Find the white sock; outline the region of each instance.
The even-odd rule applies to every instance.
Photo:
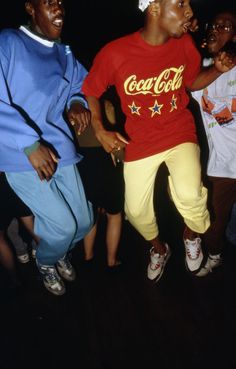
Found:
[[[221,259],[221,254],[219,254],[213,255],[209,253],[209,257],[212,259],[216,260]]]

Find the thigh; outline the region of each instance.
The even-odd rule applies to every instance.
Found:
[[[66,222],[70,221],[71,217],[71,211],[56,183],[55,179],[53,178],[49,181],[40,181],[36,172],[34,171],[30,172],[11,173],[7,173],[7,177],[10,184],[14,190],[18,195],[27,205],[31,209],[35,216],[35,228],[36,232],[40,237],[40,232],[39,228],[50,228],[52,225],[61,232]]]
[[[158,154],[150,157],[135,161],[129,162],[125,162],[124,167],[125,193],[125,199],[126,207],[136,209],[138,210],[146,207],[147,203],[153,202],[153,197],[155,182],[156,175],[160,165],[163,161],[163,154]]]
[[[180,198],[184,196],[185,198],[188,194],[191,196],[199,196],[201,189],[201,175],[200,154],[200,150],[198,145],[191,143],[185,143],[175,147],[169,151],[166,160],[166,164],[168,168],[173,186],[178,197]]]

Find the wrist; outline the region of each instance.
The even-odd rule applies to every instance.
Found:
[[[31,155],[33,152],[37,150],[40,144],[39,141],[36,141],[36,142],[29,146],[24,148],[24,150],[23,150],[27,157]]]

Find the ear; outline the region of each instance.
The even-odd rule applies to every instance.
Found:
[[[28,15],[32,17],[33,13],[34,13],[34,9],[32,3],[30,2],[26,2],[25,5],[25,9]]]
[[[149,14],[153,16],[157,16],[159,14],[160,8],[160,3],[155,1],[154,1],[149,5],[148,10]]]

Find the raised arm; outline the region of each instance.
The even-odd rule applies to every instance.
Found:
[[[236,59],[235,61],[230,55],[225,52],[221,52],[215,57],[214,62],[213,66],[207,67],[203,67],[194,82],[190,87],[190,91],[194,91],[203,89],[209,85],[215,80],[222,74],[228,71],[234,67],[236,63]]]

